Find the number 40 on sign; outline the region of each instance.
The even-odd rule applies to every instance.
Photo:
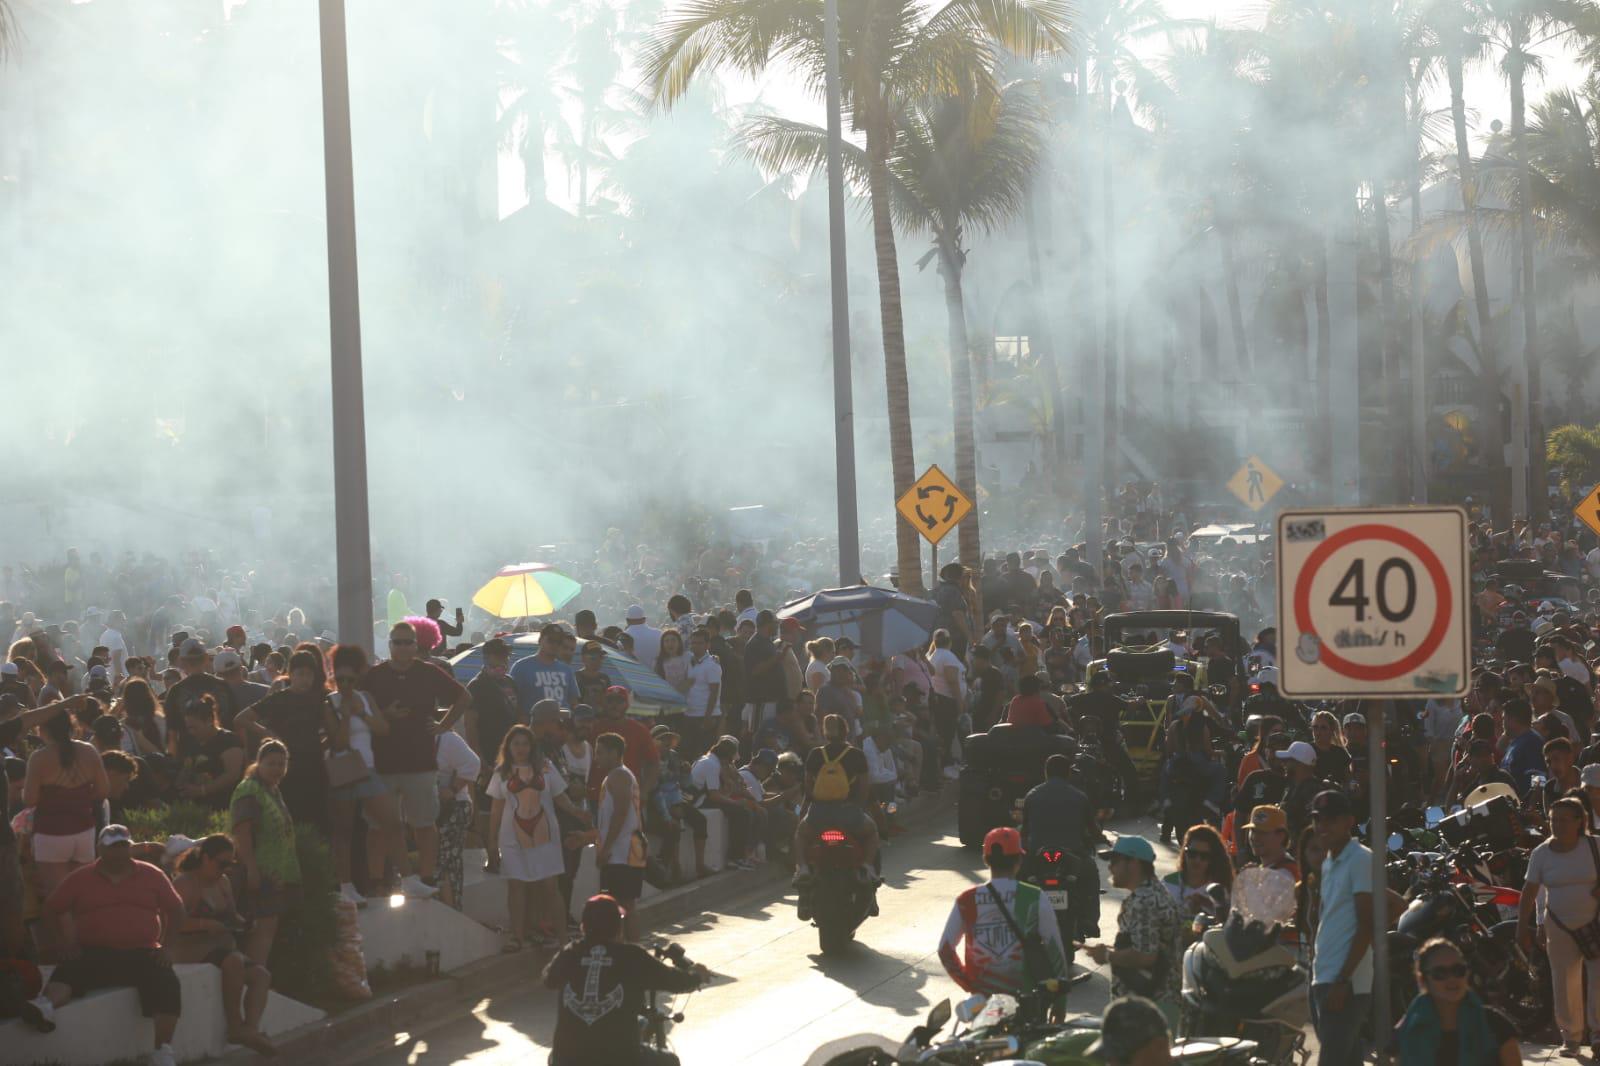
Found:
[[[1458,508],[1292,510],[1279,515],[1277,546],[1280,686],[1285,695],[1310,698],[1358,696],[1407,698],[1466,693],[1470,642],[1465,513]]]

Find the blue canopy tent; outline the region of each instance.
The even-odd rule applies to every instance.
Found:
[[[786,605],[776,612],[780,620],[793,617],[812,637],[850,638],[868,659],[887,659],[916,647],[925,646],[937,624],[938,608],[932,601],[920,599],[896,591],[868,586],[825,590]]]
[[[628,688],[632,694],[629,713],[643,717],[651,717],[680,712],[687,708],[686,700],[678,691],[651,670],[628,655],[602,642],[596,642],[606,651],[603,670],[614,682]],[[449,659],[455,679],[466,685],[482,668],[482,653],[480,645]],[[524,657],[536,654],[538,649],[538,633],[529,633],[506,638],[512,649],[512,665]],[[591,642],[579,639],[580,654],[583,646]]]

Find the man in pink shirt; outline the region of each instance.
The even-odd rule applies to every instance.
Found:
[[[164,940],[178,930],[185,918],[184,903],[161,868],[132,858],[130,832],[125,826],[112,824],[99,831],[100,859],[69,874],[44,902],[45,918],[55,926],[65,960],[55,969],[41,996],[26,1005],[23,1017],[43,1033],[55,1030],[54,1009],[97,989],[132,986],[138,991],[143,1014],[154,1022],[155,1048],[149,1057],[150,1066],[174,1066],[171,1042],[181,1009],[181,990],[178,978],[160,950]]]

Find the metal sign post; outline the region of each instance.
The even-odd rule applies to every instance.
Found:
[[[1277,524],[1278,602],[1280,691],[1293,698],[1360,698],[1367,714],[1369,774],[1373,984],[1371,1010],[1380,1063],[1389,1060],[1384,1047],[1390,1026],[1390,962],[1387,949],[1387,723],[1393,700],[1465,694],[1470,671],[1470,591],[1465,513],[1457,507],[1298,510],[1281,513]]]
[[[1391,1059],[1386,1050],[1387,1034],[1394,1020],[1389,1017],[1390,976],[1387,937],[1387,870],[1386,865],[1388,832],[1386,822],[1388,776],[1386,746],[1386,720],[1390,709],[1388,700],[1368,701],[1373,710],[1368,716],[1369,778],[1369,833],[1372,867],[1371,903],[1373,910],[1371,951],[1373,960],[1372,1011],[1375,1049],[1379,1066]]]

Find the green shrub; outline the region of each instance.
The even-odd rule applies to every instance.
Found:
[[[301,889],[295,901],[281,917],[269,964],[273,988],[281,993],[308,1003],[323,1005],[333,997],[329,953],[334,943],[336,931],[334,902],[337,890],[328,842],[315,828],[298,824],[295,829],[298,858],[302,876]]]
[[[127,826],[136,841],[165,841],[170,834],[181,834],[196,840],[212,834],[227,834],[230,829],[228,811],[213,811],[210,807],[189,801],[179,801],[171,805],[157,804],[147,808],[126,811]]]

